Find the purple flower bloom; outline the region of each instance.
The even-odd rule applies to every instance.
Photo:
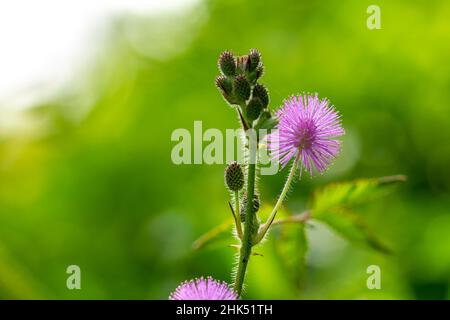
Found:
[[[195,279],[190,281],[186,281],[179,285],[177,289],[169,296],[169,300],[238,300],[238,295],[231,289],[230,289],[227,283],[215,280],[211,277],[205,278],[201,277],[200,279]]]
[[[272,153],[272,157],[278,159],[283,167],[294,157],[298,157],[300,161],[300,172],[305,169],[313,176],[313,166],[320,173],[324,172],[340,151],[340,141],[334,139],[345,133],[341,125],[340,117],[333,106],[329,106],[329,101],[326,99],[319,100],[318,95],[305,95],[294,96],[289,99],[284,101],[284,106],[278,110],[277,115],[279,122],[277,126],[278,130],[268,136],[268,147]]]

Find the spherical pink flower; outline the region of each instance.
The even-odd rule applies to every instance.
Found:
[[[224,282],[218,281],[210,277],[205,278],[201,277],[201,278],[192,280],[190,281],[186,281],[179,285],[175,291],[169,296],[169,300],[238,300],[238,295]]]
[[[305,168],[312,177],[314,166],[319,173],[324,172],[338,154],[340,150],[340,141],[335,139],[345,134],[345,130],[342,127],[340,117],[334,107],[329,105],[329,101],[326,99],[319,100],[318,95],[303,94],[305,95],[294,96],[289,99],[284,101],[284,105],[278,111],[276,116],[279,122],[276,131],[268,136],[268,147],[272,154],[272,157],[278,159],[283,167],[293,158],[297,158],[300,162],[300,172]]]

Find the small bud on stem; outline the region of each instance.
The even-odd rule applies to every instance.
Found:
[[[260,84],[256,84],[253,89],[253,93],[252,94],[253,98],[259,98],[262,104],[262,108],[264,109],[268,107],[269,101],[269,97],[268,92],[264,85]]]
[[[226,184],[230,191],[238,191],[242,189],[244,185],[244,175],[241,167],[240,164],[235,161],[228,165],[225,171],[225,180]]]
[[[236,73],[236,64],[235,59],[233,55],[230,51],[225,51],[220,55],[218,63],[219,67],[219,68],[223,75],[228,76],[234,76]]]
[[[244,102],[249,98],[251,93],[251,89],[250,85],[246,79],[243,75],[239,75],[234,79],[233,86],[233,91],[236,98],[240,103]]]
[[[253,97],[249,102],[246,109],[246,114],[247,118],[249,121],[253,121],[257,119],[259,116],[263,108],[260,100],[261,99]]]
[[[249,57],[249,65],[250,63],[249,71],[251,72],[255,70],[259,65],[261,58],[260,52],[258,50],[254,49],[253,48],[250,52]]]

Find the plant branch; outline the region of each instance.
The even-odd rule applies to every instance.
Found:
[[[229,202],[228,202],[230,210],[231,210],[233,216],[234,222],[239,239],[242,239],[242,232],[240,224],[240,218],[239,211],[236,217],[236,214],[231,203]]]
[[[257,142],[253,145],[252,140],[255,137],[249,136],[249,154],[247,175],[247,200],[246,213],[243,238],[241,242],[241,245],[237,270],[234,285],[234,289],[239,296],[241,296],[247,266],[252,252],[253,240],[252,242],[254,226],[253,227],[255,213],[253,209],[253,201],[255,186],[256,164]]]
[[[235,191],[235,216],[236,214],[235,219],[236,227],[239,238],[241,241],[243,236],[242,231],[241,221],[240,208],[239,195],[239,191]]]
[[[279,208],[283,202],[286,196],[294,177],[297,170],[298,165],[299,161],[299,156],[298,154],[294,161],[287,179],[280,195],[275,206],[274,207],[268,219],[265,224],[261,226],[256,239],[255,244],[259,243],[265,236],[275,218],[277,212]]]

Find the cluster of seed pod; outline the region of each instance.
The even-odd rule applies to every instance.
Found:
[[[216,78],[216,84],[225,100],[231,105],[240,107],[240,113],[248,127],[252,127],[254,121],[260,118],[265,120],[271,116],[267,108],[269,104],[269,95],[266,87],[258,83],[259,78],[263,75],[264,67],[261,59],[261,55],[258,50],[252,49],[247,55],[236,57],[229,51],[225,51],[219,56],[218,64],[221,75]]]

